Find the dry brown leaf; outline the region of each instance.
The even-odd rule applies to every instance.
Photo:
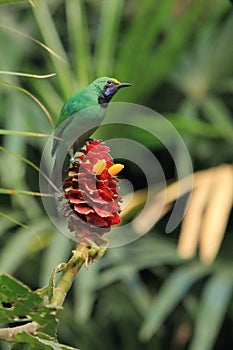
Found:
[[[203,214],[206,204],[211,186],[212,178],[209,173],[213,171],[204,171],[194,174],[194,189],[192,195],[190,195],[190,202],[185,216],[184,217],[181,229],[180,236],[177,249],[181,257],[186,258],[191,258],[195,253],[198,245],[200,228],[201,228]]]
[[[207,205],[204,217],[203,217],[201,230],[200,235],[200,257],[203,262],[208,263],[212,262],[216,256],[219,250],[224,236],[229,215],[232,207],[233,199],[233,167],[229,165],[223,165],[223,166],[216,168],[213,177],[212,186]]]
[[[178,244],[178,253],[184,258],[190,258],[196,253],[199,244],[200,252],[200,257],[203,262],[208,263],[212,262],[216,256],[220,248],[225,232],[226,227],[233,201],[233,165],[221,165],[221,166],[198,172],[193,175],[194,182],[192,187],[192,177],[189,176],[181,180],[170,185],[165,189],[154,195],[149,205],[144,209],[143,216],[139,215],[134,219],[133,226],[136,233],[143,234],[151,229],[158,220],[170,210],[172,203],[187,193],[192,192],[189,197],[187,210],[182,223],[180,236]],[[131,203],[124,209],[123,216],[125,216],[134,209],[145,204],[147,197],[147,190],[141,190],[134,193]]]

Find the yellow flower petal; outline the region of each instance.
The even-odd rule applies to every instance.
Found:
[[[119,164],[115,164],[110,167],[109,166],[108,173],[112,176],[114,176],[118,174],[124,167],[124,165],[117,163]]]
[[[106,167],[106,161],[102,160],[98,160],[95,165],[94,164],[92,171],[93,169],[93,172],[97,174],[98,175],[99,175],[103,172]]]

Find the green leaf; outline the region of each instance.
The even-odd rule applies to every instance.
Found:
[[[16,219],[11,216],[4,213],[0,211],[0,217],[3,217],[8,220],[15,224],[20,226],[24,228],[24,229],[28,229],[28,226],[25,225]],[[1,187],[0,189],[0,194],[1,192]]]
[[[4,247],[1,251],[0,260],[0,273],[14,273],[16,268],[21,264],[24,259],[28,256],[31,249],[32,245],[35,241],[39,244],[39,240],[37,235],[33,235],[32,231],[23,229],[18,229],[15,235],[13,235],[11,239],[7,241]]]
[[[42,35],[47,46],[54,49],[53,51],[57,53],[64,59],[65,63],[58,60],[52,54],[50,57],[56,71],[58,82],[62,91],[67,99],[73,92],[75,87],[74,80],[71,72],[69,68],[69,59],[65,51],[62,43],[59,36],[48,5],[46,1],[40,0],[32,10]]]
[[[0,135],[13,135],[13,136],[17,135],[31,137],[44,137],[48,138],[52,136],[48,134],[37,133],[24,131],[12,130],[0,129]]]
[[[123,5],[123,0],[103,0],[102,2],[100,22],[100,26],[97,37],[96,44],[96,56],[97,76],[108,75],[112,75],[113,70],[114,56],[117,43],[116,39],[118,32],[122,13]]]
[[[38,104],[39,107],[43,110],[47,117],[49,121],[52,126],[53,127],[54,127],[54,123],[51,116],[43,104],[31,93],[27,90],[21,87],[3,80],[0,80],[0,84],[2,85],[16,90],[22,92],[27,95]]]
[[[0,324],[7,324],[19,321],[22,321],[22,319],[26,319],[31,321],[35,321],[43,327],[43,331],[52,336],[54,336],[56,332],[57,324],[57,320],[56,315],[58,310],[54,308],[44,306],[43,300],[37,292],[30,291],[30,288],[25,285],[21,282],[9,275],[4,274],[0,276]]]
[[[170,73],[176,62],[182,50],[187,44],[190,37],[197,29],[196,25],[201,13],[206,12],[207,0],[192,3],[184,14],[178,18],[172,16],[167,14],[173,10],[168,10],[173,5],[174,7],[174,1],[167,0],[159,3],[159,12],[154,0],[139,3],[143,7],[137,6],[139,19],[135,17],[134,21],[129,27],[128,31],[125,31],[120,50],[117,67],[117,73],[125,79],[134,83],[134,88],[122,96],[122,101],[125,98],[139,102],[148,97],[165,79]],[[145,41],[148,48],[144,50],[142,45]],[[159,38],[160,34],[165,35],[161,42]],[[132,25],[137,28],[131,30]],[[152,26],[154,31],[149,30]],[[148,23],[151,24],[148,29]],[[140,50],[137,49],[139,44]]]
[[[20,317],[28,315],[31,311],[31,310],[35,309],[38,304],[42,302],[42,299],[38,295],[34,293],[25,285],[19,281],[8,275],[0,275],[0,323],[9,323],[17,321]]]
[[[24,333],[20,333],[16,336],[16,340],[18,343],[13,346],[12,349],[17,350],[33,350],[33,349],[37,350],[41,349],[42,350],[78,350],[74,348],[64,345],[57,343],[55,339],[50,337],[43,333],[38,333],[38,336],[33,336],[27,333],[23,332]]]
[[[206,97],[204,101],[203,100],[202,108],[205,115],[208,120],[212,123],[223,128],[225,128],[232,133],[233,129],[233,124],[230,111],[229,111],[224,103],[219,98],[215,97],[209,97],[211,96],[207,97]]]
[[[42,79],[52,77],[56,75],[55,73],[48,74],[44,75],[41,75],[30,73],[17,72],[11,71],[1,71],[0,69],[0,74],[7,75],[19,76],[24,77],[35,78]]]
[[[0,5],[4,4],[13,3],[21,2],[25,2],[25,0],[0,0]]]
[[[67,21],[68,36],[70,44],[70,49],[73,54],[73,65],[79,81],[79,87],[85,86],[89,81],[89,74],[90,76],[92,62],[91,61],[91,44],[89,29],[87,22],[88,15],[84,9],[85,8],[83,0],[70,0],[65,2],[66,9]]]
[[[193,283],[194,283],[204,275],[208,273],[209,268],[196,263],[190,266],[188,266],[179,269],[175,272],[172,275],[164,284],[161,289],[159,293],[151,304],[149,311],[142,325],[140,332],[140,337],[143,341],[147,341],[155,334],[158,329],[162,324],[169,313],[171,313],[174,308],[186,293]]]
[[[212,138],[210,139],[218,138],[222,138],[228,140],[232,140],[232,132],[231,128],[227,128],[223,125],[218,124],[220,125],[209,124],[205,122],[195,119],[190,120],[185,118],[185,117],[177,115],[173,115],[172,117],[168,116],[168,120],[177,128],[179,132],[188,134],[189,135],[205,136],[207,138]]]
[[[233,279],[232,272],[228,273],[224,271],[219,273],[210,280],[205,287],[199,307],[199,312],[196,323],[196,327],[193,340],[189,350],[209,350],[213,349],[214,345],[227,310],[232,293],[233,283]]]

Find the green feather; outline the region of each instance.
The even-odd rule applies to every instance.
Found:
[[[104,91],[104,87],[107,81],[111,79],[107,77],[103,77],[103,78],[96,79],[96,80],[86,87],[73,95],[67,100],[62,108],[59,118],[57,122],[56,127],[58,126],[64,121],[75,113],[82,110],[94,105],[98,105],[98,98],[102,93]]]
[[[54,139],[51,155],[53,156],[56,154],[52,178],[53,179],[55,174],[62,168],[64,158],[68,151],[66,145],[66,141],[75,139],[75,149],[80,149],[95,131],[104,119],[106,112],[106,108],[111,99],[120,88],[133,85],[128,83],[120,83],[117,79],[106,77],[101,77],[92,82],[91,84],[73,95],[67,100],[62,108],[59,118],[56,125],[55,136],[63,139],[65,141],[60,141]],[[77,133],[77,138],[75,137],[75,133]]]

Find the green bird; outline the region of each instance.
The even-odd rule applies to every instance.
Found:
[[[80,91],[76,93],[67,100],[61,110],[61,112],[58,120],[56,126],[55,136],[60,138],[63,140],[54,139],[51,153],[51,157],[55,156],[55,160],[52,173],[52,180],[54,180],[59,172],[61,173],[61,171],[66,154],[69,153],[72,161],[74,152],[82,147],[102,122],[106,114],[106,109],[113,96],[122,88],[132,86],[130,83],[120,83],[116,78],[102,77],[92,82],[92,83]],[[69,144],[70,140],[75,140],[70,146]]]

